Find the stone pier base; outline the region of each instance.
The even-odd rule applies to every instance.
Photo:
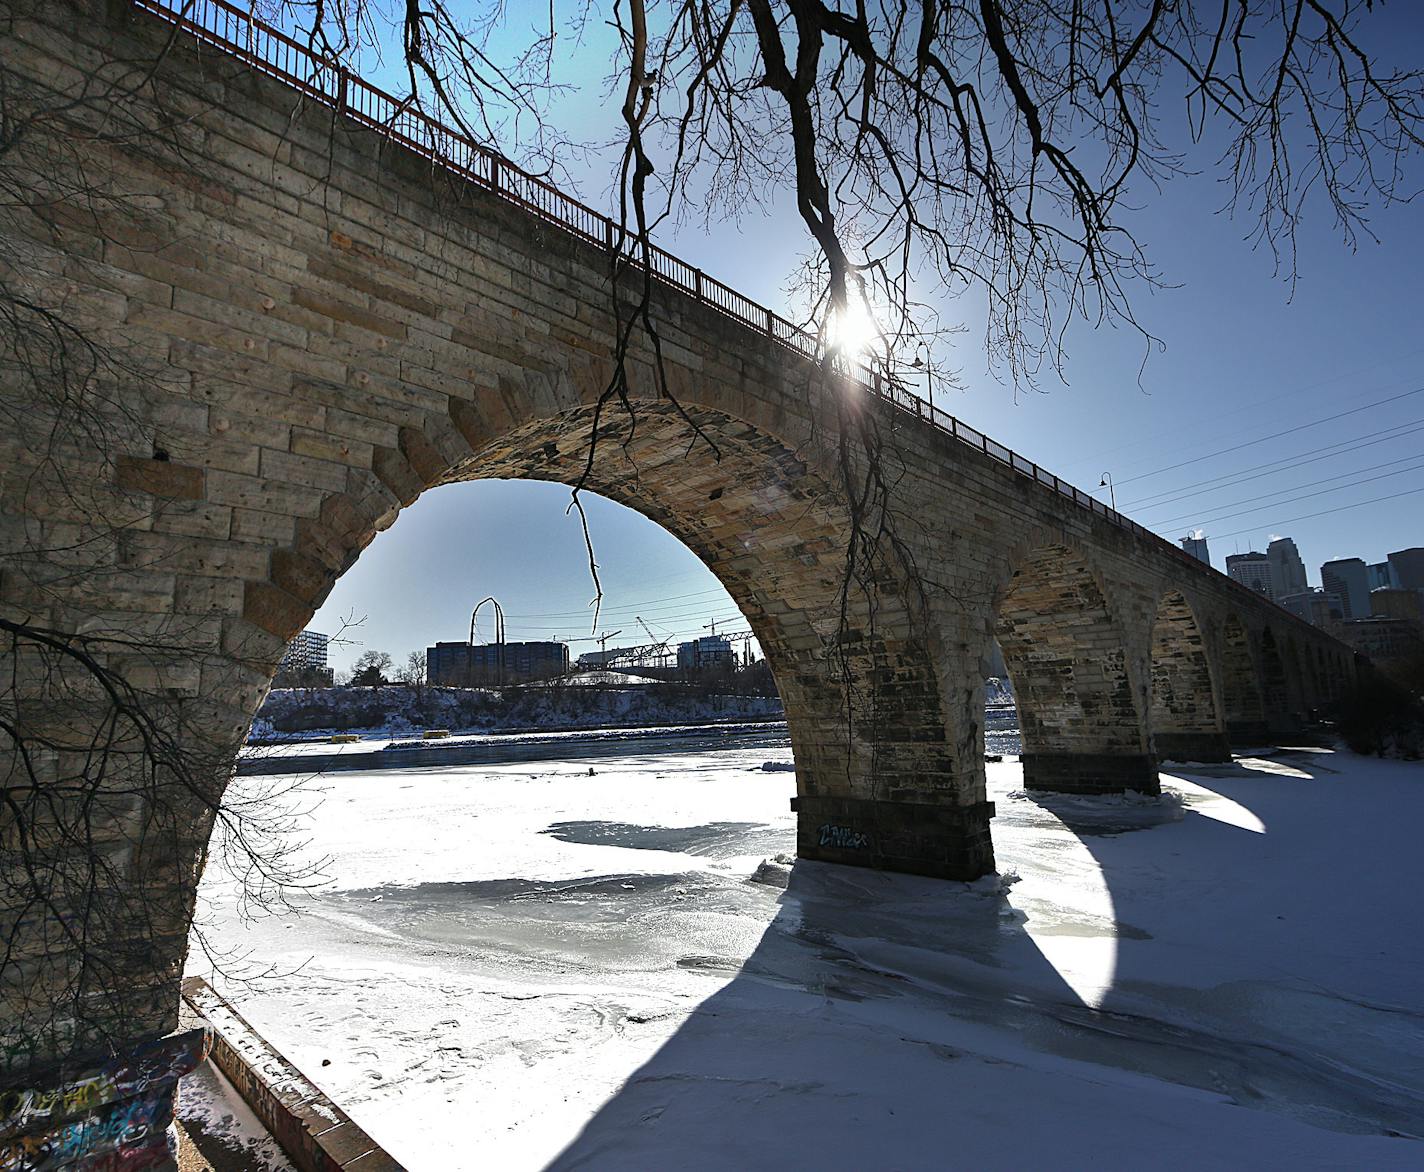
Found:
[[[1274,738],[1270,724],[1264,720],[1257,721],[1227,721],[1227,735],[1230,745],[1237,747],[1258,747],[1271,744]]]
[[[1230,746],[1226,735],[1218,732],[1165,732],[1154,735],[1157,759],[1184,762],[1226,762],[1231,759]]]
[[[210,1042],[207,1031],[199,1028],[144,1044],[124,1055],[79,1069],[66,1065],[32,1073],[21,1082],[0,1089],[0,1169],[28,1172],[56,1172],[60,1169],[133,1172],[166,1172],[177,1167],[170,1138],[178,1081],[206,1058]]]
[[[1060,754],[1050,753],[1023,753],[1021,759],[1023,764],[1025,785],[1028,789],[1056,792],[1086,794],[1108,794],[1130,792],[1156,795],[1161,793],[1156,762],[1152,756],[1139,754],[1129,755],[1083,753]]]
[[[791,806],[798,814],[797,857],[957,880],[970,881],[995,871],[989,823],[994,811],[993,803],[985,802],[967,806],[834,797],[804,796],[792,799]]]

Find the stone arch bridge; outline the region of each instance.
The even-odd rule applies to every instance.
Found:
[[[5,828],[8,946],[0,995],[7,1066],[91,1052],[101,1040],[154,1038],[170,1030],[192,903],[217,796],[283,650],[368,542],[424,491],[480,476],[576,480],[598,435],[587,486],[660,522],[706,561],[741,607],[771,663],[784,700],[796,762],[800,857],[972,880],[993,868],[983,760],[983,662],[997,637],[1020,705],[1027,786],[1079,792],[1156,791],[1159,759],[1225,760],[1230,743],[1278,735],[1339,694],[1354,672],[1348,649],[947,415],[818,366],[792,326],[661,253],[651,295],[668,395],[660,393],[646,335],[633,336],[629,413],[594,408],[611,375],[610,228],[602,219],[211,0],[195,5],[187,28],[157,0],[43,7],[8,28],[0,48],[11,111],[34,116],[7,163],[33,198],[5,201],[1,234],[7,295],[35,308],[4,357],[0,465],[0,614],[9,624],[0,766],[27,795],[25,829]],[[86,802],[87,886],[64,873],[19,875],[21,854],[76,849],[72,802]],[[853,532],[861,570],[846,574]],[[887,489],[863,491],[878,468]]]

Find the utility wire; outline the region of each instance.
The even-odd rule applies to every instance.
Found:
[[[1362,367],[1356,367],[1319,381],[1271,395],[1251,400],[1232,411],[1211,417],[1212,426],[1219,426],[1221,420],[1230,418],[1250,409],[1289,398],[1298,400],[1307,393],[1331,386],[1341,381],[1378,368],[1391,362],[1409,358],[1424,351],[1424,345],[1406,351],[1390,359],[1383,359]],[[1169,427],[1164,429],[1148,433],[1138,440],[1104,449],[1094,454],[1072,462],[1068,468],[1096,465],[1102,458],[1130,448],[1139,448],[1148,440],[1177,433]],[[1202,420],[1199,412],[1190,417],[1193,422]]]
[[[728,597],[725,588],[719,587],[682,595],[673,595],[659,599],[655,598],[641,603],[628,603],[600,608],[602,614],[620,614],[665,609],[667,605],[710,596],[715,597]],[[576,620],[589,617],[590,613],[589,609],[558,612],[506,612],[506,619],[517,619],[540,618]]]
[[[1239,506],[1297,492],[1335,481],[1362,476],[1366,473],[1376,473],[1399,464],[1420,459],[1420,453],[1415,451],[1393,460],[1295,485],[1284,489],[1274,490],[1249,498],[1234,499],[1207,506],[1199,506],[1194,514],[1179,514],[1152,524],[1173,525],[1214,509]],[[1353,483],[1368,483],[1368,480],[1358,480]]]
[[[1172,490],[1165,490],[1120,506],[1121,510],[1150,510],[1174,503],[1185,497],[1201,495],[1293,469],[1311,463],[1424,431],[1424,418],[1366,434],[1347,441],[1340,441],[1271,462],[1250,473],[1232,472]]]
[[[1241,450],[1288,435],[1423,393],[1424,387],[1417,387],[1411,390],[1322,418],[1224,448],[1116,482],[1118,486],[1154,476],[1232,452]]]
[[[1304,500],[1319,496],[1348,490],[1357,486],[1423,469],[1424,463],[1419,463],[1412,466],[1366,478],[1357,480],[1350,484],[1303,494],[1288,502],[1277,501],[1270,504],[1197,520],[1193,523],[1195,528],[1270,508],[1276,507],[1283,503],[1293,503],[1297,500]],[[1308,484],[1291,489],[1283,490],[1235,503],[1246,504],[1253,500],[1260,500],[1270,496],[1278,496],[1288,493],[1296,492],[1301,488],[1312,486]],[[1173,518],[1159,524],[1167,525],[1193,515],[1183,515],[1182,517]],[[1337,476],[1313,483],[1318,484],[1342,478]],[[1402,459],[1418,459],[1417,454]]]
[[[1309,514],[1272,521],[1268,527],[1274,529],[1299,521],[1311,519],[1377,503],[1381,503],[1424,492],[1424,485],[1400,492]],[[1259,532],[1263,526],[1258,524],[1244,529],[1215,536],[1221,539],[1251,533]]]

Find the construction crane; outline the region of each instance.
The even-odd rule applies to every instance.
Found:
[[[651,644],[646,650],[646,654],[650,656],[657,656],[661,661],[669,654],[668,647],[669,637],[665,636],[661,641],[651,629],[648,623],[639,616],[634,617],[649,638]]]

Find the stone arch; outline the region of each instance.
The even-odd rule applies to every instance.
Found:
[[[1293,727],[1298,727],[1302,719],[1313,704],[1312,693],[1308,669],[1308,656],[1303,652],[1301,639],[1293,632],[1285,637],[1282,649],[1287,673],[1287,683],[1290,700],[1289,713]]]
[[[1224,723],[1230,743],[1239,746],[1259,745],[1270,738],[1259,674],[1252,654],[1250,636],[1239,618],[1234,614],[1228,616],[1223,624],[1221,640],[1221,694]]]
[[[292,545],[273,553],[271,579],[248,586],[259,598],[286,597],[298,604],[248,614],[280,641],[296,631],[377,531],[428,487],[480,478],[537,479],[585,486],[652,519],[681,540],[711,568],[744,613],[767,656],[783,697],[797,766],[800,857],[971,879],[993,867],[980,770],[958,761],[959,736],[942,701],[934,632],[916,611],[912,591],[883,569],[873,595],[844,584],[849,511],[824,474],[766,430],[704,405],[639,401],[635,427],[623,413],[606,413],[598,424],[598,458],[585,467],[598,412],[587,405],[517,421],[496,437],[487,434],[486,416],[454,409],[450,417],[466,444],[449,459],[425,432],[403,427],[398,448],[375,453],[370,494],[334,493],[322,503],[319,517],[299,525]],[[396,506],[372,512],[389,495]],[[706,438],[689,444],[692,428]]]
[[[1262,629],[1259,639],[1261,668],[1260,673],[1264,718],[1271,733],[1293,730],[1296,726],[1291,686],[1287,666],[1287,659],[1271,627],[1267,626]]]
[[[1110,608],[1102,586],[1080,554],[1057,542],[1021,554],[997,601],[994,634],[1000,643],[1017,702],[1022,738],[1025,785],[1030,788],[1083,793],[1160,792],[1155,763],[1148,746],[1145,725],[1136,703],[1122,629]]]
[[[1209,661],[1197,619],[1190,604],[1180,592],[1172,591],[1160,598],[1153,626],[1151,646],[1152,706],[1150,722],[1155,757],[1185,761],[1222,761],[1230,759]]]

